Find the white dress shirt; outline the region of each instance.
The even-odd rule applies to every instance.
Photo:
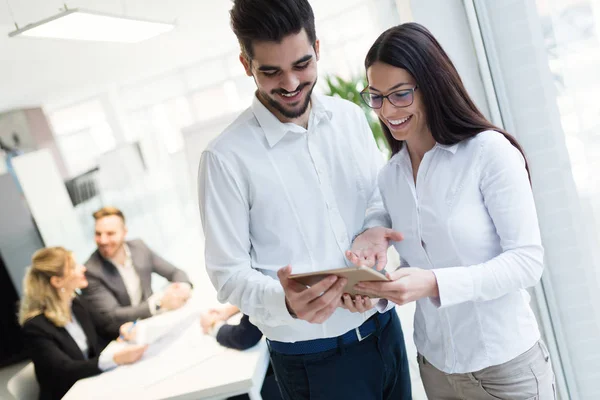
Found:
[[[377,187],[377,174],[383,162],[363,112],[359,107],[345,100],[315,94],[312,98],[312,107],[307,129],[291,123],[282,123],[255,98],[251,106],[217,138],[208,147],[202,155],[199,172],[199,203],[205,238],[205,256],[207,272],[218,293],[218,300],[237,305],[270,340],[290,342],[338,336],[362,324],[374,311],[353,314],[340,308],[323,324],[313,324],[291,317],[286,307],[284,293],[275,272],[290,263],[294,273],[311,272],[347,266],[344,252],[349,249],[354,236],[366,227],[389,224]]]
[[[113,259],[112,262],[116,267],[123,280],[126,289],[132,306],[136,306],[140,304],[142,300],[142,288],[139,276],[133,264],[131,254],[128,246],[124,243],[124,250],[126,255],[124,264],[120,264]]]
[[[406,239],[394,245],[400,255],[410,266],[433,270],[439,286],[439,298],[425,298],[417,301],[414,329],[414,337],[418,351],[435,367],[447,373],[468,373],[511,360],[531,348],[540,337],[536,320],[529,304],[530,298],[526,289],[538,283],[543,269],[543,251],[532,192],[521,154],[501,133],[487,130],[471,139],[449,146],[437,144],[422,158],[415,186],[410,158],[405,145],[380,172],[379,182],[382,198],[392,220],[392,228],[403,233]]]
[[[143,291],[139,275],[133,263],[131,253],[127,244],[124,244],[124,250],[126,255],[124,264],[119,264],[116,260],[112,259],[111,261],[117,269],[123,281],[132,306],[137,306],[142,302],[143,296]],[[152,315],[161,314],[166,311],[164,308],[157,308],[157,304],[161,301],[164,293],[159,291],[158,293],[154,293],[147,298],[148,307]],[[178,284],[187,286],[191,291],[191,285],[186,282],[179,282]]]

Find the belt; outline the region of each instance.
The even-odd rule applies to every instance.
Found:
[[[275,352],[287,355],[292,355],[313,354],[335,349],[341,344],[346,345],[361,341],[365,339],[377,330],[378,326],[385,327],[391,319],[391,313],[396,311],[393,309],[383,313],[377,312],[360,326],[347,332],[342,335],[337,337],[317,339],[305,341],[301,341],[292,343],[267,340],[270,349]]]

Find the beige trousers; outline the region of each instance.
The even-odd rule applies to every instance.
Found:
[[[421,377],[429,400],[495,400],[499,399],[540,400],[556,400],[555,378],[548,351],[544,343],[540,340],[530,350],[503,364],[489,367],[473,373],[447,374],[439,370],[429,363],[422,355],[418,354],[418,361]]]

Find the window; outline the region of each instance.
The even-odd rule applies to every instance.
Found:
[[[545,271],[542,280],[542,299],[548,315],[544,328],[559,356],[553,358],[559,377],[559,387],[564,398],[600,399],[600,292],[600,180],[596,172],[600,170],[600,104],[596,99],[600,84],[600,43],[599,38],[600,2],[593,0],[516,0],[509,2],[473,0],[504,125],[514,133],[525,149],[531,168],[534,193],[545,251]]]
[[[53,111],[48,114],[49,119],[70,176],[77,175],[90,169],[97,165],[97,159],[99,155],[115,147],[116,141],[112,129],[108,123],[104,109],[100,100],[93,99]]]

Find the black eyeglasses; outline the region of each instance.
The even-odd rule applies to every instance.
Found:
[[[370,92],[366,87],[360,94],[363,100],[370,108],[377,109],[382,108],[384,100],[386,97],[392,105],[399,108],[407,107],[413,104],[414,98],[414,92],[418,89],[418,85],[413,88],[398,90],[387,95],[383,95]]]

